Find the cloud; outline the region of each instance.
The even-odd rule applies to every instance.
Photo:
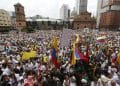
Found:
[[[96,16],[97,6],[97,0],[88,0],[88,11],[92,13],[92,14]]]
[[[59,18],[59,14],[60,8],[62,5],[63,4],[68,4],[71,10],[75,5],[75,0],[0,0],[0,9],[4,9],[8,11],[14,11],[14,7],[13,5],[19,2],[20,3],[25,7],[25,12],[26,16],[33,16],[38,14],[44,16],[48,16],[54,18]],[[88,0],[88,10],[92,12],[93,13],[97,12],[96,11],[97,0]]]

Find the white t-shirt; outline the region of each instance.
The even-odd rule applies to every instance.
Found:
[[[110,80],[107,84],[107,86],[112,86],[111,83],[111,82]],[[120,85],[118,85],[117,82],[115,86],[119,86],[120,86]]]

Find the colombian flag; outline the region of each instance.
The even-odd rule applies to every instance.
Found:
[[[120,53],[119,51],[118,56],[116,61],[120,64]]]
[[[75,65],[76,64],[76,60],[73,50],[71,54],[71,59],[70,63],[73,65]]]
[[[37,55],[36,51],[32,51],[28,52],[22,52],[22,60],[28,60],[32,58],[35,58]]]
[[[60,64],[57,60],[57,53],[55,49],[56,48],[52,48],[51,51],[51,60],[53,64],[54,64],[56,68],[60,68]]]
[[[75,49],[76,46],[74,45],[77,43],[74,42],[73,44],[71,56],[70,61],[71,64],[74,65],[76,64],[76,60]]]
[[[73,45],[73,49],[72,52],[73,50],[71,57],[71,64],[74,64],[72,65],[76,64],[76,60],[81,60],[87,63],[88,63],[88,45],[86,51],[86,55],[85,56],[80,52],[79,47],[79,39],[80,41],[79,36],[80,35],[76,34],[76,40]]]
[[[88,63],[88,58],[81,53],[79,49],[76,49],[76,53],[80,60],[85,61],[83,62]],[[87,53],[87,52],[86,51],[86,53]]]
[[[58,38],[56,37],[54,37],[53,42],[53,46],[57,51],[58,49]]]
[[[76,60],[80,60],[85,62],[86,63],[90,62],[89,61],[88,59],[88,55],[87,51],[85,57],[80,51],[77,47],[72,53],[71,58],[71,64],[74,64],[72,65],[76,64]]]
[[[54,64],[56,68],[60,68],[60,63],[58,61],[57,57],[58,45],[58,38],[55,36],[53,40],[53,46],[51,50],[51,60],[53,64]]]
[[[104,43],[106,40],[106,36],[102,36],[97,38],[97,42]]]
[[[79,52],[78,48],[76,48],[74,52],[75,52],[75,56],[76,60],[80,60],[80,56],[78,52]]]

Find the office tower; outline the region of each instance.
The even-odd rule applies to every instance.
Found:
[[[60,19],[67,21],[68,20],[70,15],[70,11],[68,5],[65,4],[64,3],[60,9]]]
[[[83,12],[87,12],[87,0],[76,0],[76,9],[77,15],[79,15]]]

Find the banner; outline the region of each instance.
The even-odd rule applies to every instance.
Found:
[[[22,60],[28,60],[32,58],[35,58],[37,54],[36,55],[36,51],[31,51],[29,52],[22,52]]]
[[[60,47],[66,47],[64,46],[68,47],[70,43],[71,36],[73,35],[73,30],[69,29],[63,29],[62,37],[60,39]]]

